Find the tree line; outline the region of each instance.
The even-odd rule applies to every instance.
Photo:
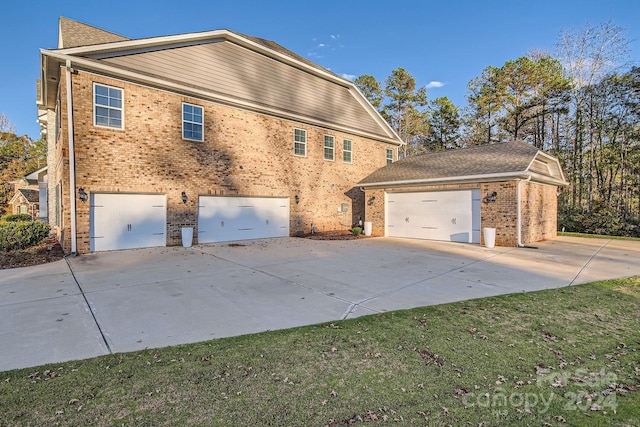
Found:
[[[402,68],[395,69],[382,84],[370,75],[363,75],[355,79],[354,83],[406,143],[400,156],[405,156],[482,144],[491,144],[516,139],[524,141],[559,158],[569,183],[559,196],[559,227],[568,231],[640,237],[640,68],[624,63],[630,50],[623,29],[609,22],[559,34],[555,53],[533,51],[522,57],[507,61],[500,66],[489,66],[468,83],[467,104],[464,108],[457,107],[445,96],[428,101],[426,87],[417,87],[415,78]]]

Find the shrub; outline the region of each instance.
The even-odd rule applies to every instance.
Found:
[[[7,251],[18,249],[24,249],[38,244],[48,236],[50,231],[49,225],[42,222],[5,222],[0,224],[0,250]]]
[[[361,234],[362,230],[363,229],[359,227],[355,227],[351,229],[352,234],[355,236],[357,236]]]
[[[10,214],[12,215],[7,215],[4,219],[5,221],[10,222],[33,221],[31,215],[27,214]]]

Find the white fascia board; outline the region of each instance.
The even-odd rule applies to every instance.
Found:
[[[511,172],[491,174],[474,175],[437,178],[408,180],[392,181],[358,184],[356,186],[364,188],[370,187],[374,188],[377,187],[381,188],[388,187],[402,187],[426,185],[463,184],[473,183],[505,181],[520,179],[531,179],[532,182],[537,182],[559,186],[566,185],[569,183],[554,178],[527,171]]]
[[[540,150],[536,154],[532,159],[527,167],[528,171],[538,157],[538,156],[543,157],[547,160],[556,164],[559,172],[560,172],[560,178],[546,177],[546,178],[551,180],[559,185],[568,185],[569,183],[567,182],[559,160],[555,157],[548,154]],[[533,175],[542,177],[545,176],[535,173],[531,172],[532,177]]]
[[[475,182],[484,182],[501,181],[513,179],[526,179],[530,174],[525,171],[520,172],[512,172],[492,174],[473,175],[450,177],[434,178],[409,180],[391,181],[371,183],[361,184],[357,184],[358,187],[378,187],[401,186],[426,185],[447,184],[455,184]]]
[[[396,132],[375,108],[362,93],[358,88],[353,82],[349,82],[353,91],[355,99],[365,108],[378,124],[385,129],[395,138],[397,138],[398,146],[406,144],[399,136]]]
[[[390,138],[372,134],[359,130],[333,124],[286,112],[219,94],[213,93],[157,78],[126,70],[96,61],[67,55],[57,51],[44,51],[43,55],[56,59],[62,62],[69,60],[73,63],[88,69],[103,72],[108,77],[122,78],[133,83],[146,84],[164,89],[168,91],[186,94],[212,102],[216,102],[224,105],[231,106],[276,117],[287,119],[320,127],[329,128],[339,131],[394,145],[401,145],[401,141]]]

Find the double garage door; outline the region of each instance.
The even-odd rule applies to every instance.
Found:
[[[167,212],[166,196],[162,194],[154,194],[92,193],[90,211],[90,252],[150,247],[166,246]],[[198,243],[216,242],[274,237],[285,237],[289,235],[289,198],[284,198],[200,196],[199,200],[198,217]]]
[[[239,197],[205,196],[200,196],[198,214],[198,242],[204,243],[289,236],[289,198]]]
[[[392,193],[386,193],[386,235],[392,237],[398,237],[473,243],[480,243],[480,222],[481,218],[480,207],[480,190],[467,190],[422,192]]]

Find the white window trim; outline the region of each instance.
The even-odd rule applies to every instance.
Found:
[[[293,145],[293,150],[294,156],[299,157],[307,157],[307,131],[306,129],[298,128],[294,128],[293,135],[294,144]],[[301,142],[296,140],[296,130],[299,131],[303,132],[304,136],[304,143]],[[303,144],[304,146],[304,154],[297,154],[296,151],[296,144]]]
[[[335,150],[336,152],[335,145],[335,138],[333,135],[329,135],[325,134],[323,140],[323,159],[327,161],[335,161]],[[331,147],[332,151],[332,158],[330,159],[326,158],[325,153],[326,148],[330,148],[326,146],[327,138],[331,138],[333,142],[333,147]]]
[[[393,149],[386,149],[385,156],[387,163],[387,164],[392,163],[394,163],[394,153]],[[391,157],[390,159],[388,155],[390,151],[391,155]],[[391,160],[391,162],[388,161]]]
[[[204,141],[204,134],[205,128],[204,124],[205,118],[205,110],[203,106],[185,102],[182,102],[181,109],[182,136],[183,140],[202,142]],[[186,105],[199,108],[202,110],[202,123],[200,123],[189,121],[184,120],[184,106]],[[201,139],[189,138],[185,137],[185,130],[184,128],[185,122],[201,125],[202,127]]]
[[[125,130],[125,115],[124,88],[109,85],[101,83],[93,82],[93,94],[92,100],[93,108],[92,112],[93,120],[93,125],[96,127],[115,130]],[[108,106],[100,105],[102,107],[121,111],[121,127],[117,127],[107,126],[97,124],[96,119],[96,106],[99,104],[96,104],[96,86],[101,86],[109,88],[114,89],[120,90],[122,95],[121,99],[122,103],[122,107],[120,108],[112,107]]]
[[[342,149],[343,153],[342,159],[343,157],[343,163],[350,164],[354,163],[353,162],[353,140],[347,138],[343,138],[343,151]],[[349,161],[345,161],[344,158],[344,154],[345,152],[349,152],[350,154],[350,159]],[[351,146],[351,149],[349,150],[345,150],[345,141],[349,141]]]

